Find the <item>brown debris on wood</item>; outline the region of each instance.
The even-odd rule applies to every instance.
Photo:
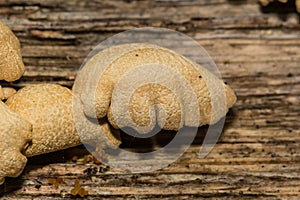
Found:
[[[88,195],[88,191],[87,191],[83,188],[81,187],[80,182],[77,178],[75,181],[75,185],[73,189],[71,190],[70,195],[71,193],[74,197],[75,196],[79,195],[80,197],[84,197]]]
[[[54,185],[55,188],[58,189],[60,185],[65,183],[63,178],[49,178],[48,181],[48,183]]]

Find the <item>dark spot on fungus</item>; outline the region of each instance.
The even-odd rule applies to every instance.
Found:
[[[200,80],[202,77],[200,74],[199,76]]]
[[[227,85],[229,84],[225,81],[224,84]]]
[[[136,57],[138,57],[138,54],[136,54]]]

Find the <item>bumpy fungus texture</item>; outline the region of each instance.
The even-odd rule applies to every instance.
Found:
[[[20,47],[20,44],[18,40],[11,30],[5,25],[1,22],[0,23],[0,80],[4,80],[9,82],[14,81],[20,78],[23,74],[25,69],[24,66],[22,59]]]
[[[18,115],[10,110],[1,100],[0,103],[0,136],[1,140],[0,145],[0,186],[4,181],[4,177],[17,177],[22,171],[27,161],[26,157],[20,152],[24,151],[30,140],[31,136],[31,128],[32,128],[30,123],[24,120]]]
[[[22,117],[27,119],[33,126],[32,135],[32,143],[24,153],[28,157],[60,150],[76,146],[81,144],[81,139],[84,139],[84,141],[95,140],[97,139],[94,132],[85,132],[80,135],[84,138],[80,138],[76,131],[73,112],[73,96],[72,91],[65,87],[54,84],[39,84],[35,85],[24,87],[11,97],[7,99],[6,104],[8,106]],[[106,135],[111,135],[110,129],[108,123],[102,122],[100,126]]]
[[[274,0],[259,0],[260,2],[263,6],[267,6],[269,3],[274,2]],[[295,2],[296,8],[298,13],[300,13],[300,0],[295,0]],[[283,3],[287,3],[289,1],[287,0],[276,0]]]
[[[8,99],[8,98],[16,93],[16,90],[12,88],[4,87],[4,88],[0,86],[0,100],[3,100]]]
[[[0,185],[3,184],[5,177],[17,177],[22,171],[27,161],[26,157],[22,153],[26,148],[30,140],[32,127],[30,123],[25,120],[8,108],[1,100],[6,99],[16,91],[11,88],[2,88],[0,85],[0,136],[1,140],[0,145]],[[20,49],[20,45],[18,40],[9,28],[0,21],[0,80],[13,81],[19,79],[24,72],[24,67],[21,56]]]
[[[22,117],[27,119],[33,126],[32,135],[32,143],[25,152],[25,156],[32,156],[55,151],[75,146],[80,144],[80,139],[76,132],[76,131],[73,119],[72,106],[72,92],[67,88],[53,84],[39,84],[37,85],[27,86],[18,91],[15,95],[7,99],[6,104],[12,110],[17,113]]]
[[[88,61],[83,69],[80,73],[88,73],[95,66],[102,66],[106,67],[98,83],[96,90],[96,97],[92,103],[88,102],[94,97],[82,90],[81,99],[84,105],[84,111],[87,116],[94,117],[94,110],[97,118],[102,118],[107,115],[110,123],[116,128],[120,128],[131,125],[131,120],[128,115],[124,115],[129,109],[130,117],[137,127],[143,127],[148,126],[151,128],[145,129],[141,129],[142,133],[151,131],[153,122],[155,122],[166,130],[177,130],[184,125],[189,126],[198,126],[215,123],[223,117],[231,106],[236,102],[236,97],[232,89],[215,76],[205,68],[170,50],[155,45],[139,43],[134,43],[110,47],[97,54]],[[186,93],[180,96],[177,95],[167,87],[160,84],[152,83],[142,85],[132,94],[129,104],[129,108],[126,107],[126,102],[125,98],[119,98],[126,96],[130,87],[131,82],[147,81],[149,75],[163,73],[159,66],[167,66],[178,73],[177,77],[167,73],[163,75],[169,77],[170,81],[179,88],[183,87],[180,82],[178,76],[182,76],[193,90],[187,93],[183,88],[181,91]],[[140,74],[133,77],[127,82],[119,83],[120,79],[141,66],[158,64],[158,67],[146,74]],[[193,106],[199,106],[200,117],[198,122],[191,120],[194,116],[185,116],[185,110],[180,107],[180,102],[183,98],[189,104]],[[218,112],[212,112],[212,105],[222,105],[223,102],[224,106],[217,107]],[[155,111],[151,113],[151,107],[159,103],[162,106],[155,106]],[[196,97],[196,101],[192,102],[191,97],[194,93]],[[225,93],[224,98],[219,97],[221,92]],[[211,83],[212,86],[210,90],[206,83]],[[216,97],[212,102],[211,94]],[[165,124],[161,116],[165,116]],[[183,123],[180,122],[183,115]],[[118,91],[114,91],[117,87]]]

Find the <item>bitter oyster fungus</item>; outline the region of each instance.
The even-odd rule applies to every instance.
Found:
[[[4,80],[10,82],[14,81],[18,79],[23,75],[25,68],[22,59],[20,47],[20,44],[17,38],[9,28],[1,22],[0,23],[0,80]]]
[[[90,117],[102,118],[107,116],[110,123],[116,128],[120,128],[128,126],[134,128],[142,133],[150,132],[154,127],[157,124],[166,130],[177,130],[184,126],[199,126],[207,124],[214,124],[224,116],[228,110],[236,102],[236,96],[231,88],[205,68],[191,61],[185,57],[171,50],[156,45],[140,43],[133,43],[110,47],[102,51],[91,58],[85,65],[83,69],[79,72],[79,76],[91,78],[99,67],[105,68],[99,78],[94,93],[86,87],[79,88],[79,92],[85,114]],[[150,76],[157,77],[162,75],[168,79],[170,79],[166,82],[182,90],[177,94],[169,87],[159,84],[159,80],[152,82],[147,82]],[[188,110],[182,108],[185,106],[189,108],[199,109],[200,117],[196,122],[194,116],[188,116]],[[141,84],[130,97],[128,108],[126,97],[135,83]],[[125,81],[123,81],[123,77],[130,76],[130,73],[144,67],[144,71],[141,71]],[[180,78],[185,80],[190,87],[191,91],[184,90]],[[89,79],[81,79],[87,82],[79,83],[88,85]],[[195,101],[192,100],[193,94],[196,98]],[[182,105],[182,101],[189,105]],[[215,105],[214,111],[211,105]]]
[[[72,91],[65,87],[55,84],[38,84],[25,87],[20,90],[14,95],[7,99],[6,104],[11,109],[22,117],[27,119],[33,126],[32,135],[32,143],[25,152],[25,156],[33,156],[56,151],[76,146],[81,144],[81,139],[84,139],[84,141],[95,140],[100,136],[96,133],[91,131],[87,132],[80,138],[76,130],[73,112],[73,95]],[[105,134],[109,136],[112,134],[108,124],[103,121],[99,125]],[[120,141],[111,136],[115,145],[119,145]]]
[[[23,152],[29,143],[31,136],[31,124],[12,111],[0,100],[0,136],[1,140],[0,145],[0,186],[4,181],[4,177],[16,177],[20,175],[27,162],[27,158],[20,152]]]

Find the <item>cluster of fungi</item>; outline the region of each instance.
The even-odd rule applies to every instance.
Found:
[[[183,56],[169,49],[155,45],[142,43],[131,43],[111,47],[100,52],[87,62],[85,68],[77,74],[82,75],[88,75],[92,67],[101,63],[106,69],[97,83],[95,94],[96,98],[91,97],[89,93],[83,90],[75,97],[73,89],[72,90],[57,84],[41,83],[26,86],[17,91],[11,88],[0,87],[0,135],[1,139],[0,146],[0,185],[4,182],[5,177],[15,177],[19,176],[27,162],[27,157],[48,153],[80,145],[82,141],[89,142],[94,142],[98,139],[107,143],[102,145],[112,145],[116,147],[121,144],[120,129],[125,126],[131,126],[132,121],[139,127],[153,128],[154,124],[159,124],[163,130],[178,130],[184,126],[201,126],[207,124],[214,124],[223,117],[236,101],[236,97],[234,91],[220,79],[206,69]],[[159,84],[153,83],[144,84],[133,93],[129,103],[128,111],[131,115],[124,115],[124,100],[118,97],[126,95],[130,83],[121,85],[120,81],[125,74],[141,66],[154,65],[167,66],[178,75],[182,76],[193,91],[184,91],[180,83],[176,82],[172,83],[182,90],[181,96],[175,95],[170,89]],[[25,70],[21,54],[19,41],[13,33],[7,26],[0,22],[0,80],[11,82],[20,78]],[[95,112],[101,129],[101,133],[87,129],[79,134],[75,124],[73,108],[75,100],[82,104],[82,110],[87,117],[94,117],[91,113]],[[188,104],[187,108],[195,107],[199,109],[200,117],[195,121],[181,105],[181,100]],[[147,74],[142,73],[129,82],[147,80]],[[148,73],[160,74],[160,68],[154,68]],[[212,105],[221,106],[213,112]],[[195,101],[190,101],[190,97],[195,95]],[[225,99],[218,95],[223,91]],[[144,129],[141,134],[152,130]],[[208,88],[208,83],[212,85],[212,89]],[[78,182],[76,187],[81,191]],[[150,107],[156,109],[152,113]],[[89,125],[80,124],[85,128]],[[175,76],[170,80],[177,80]],[[88,103],[92,99],[92,104]]]

